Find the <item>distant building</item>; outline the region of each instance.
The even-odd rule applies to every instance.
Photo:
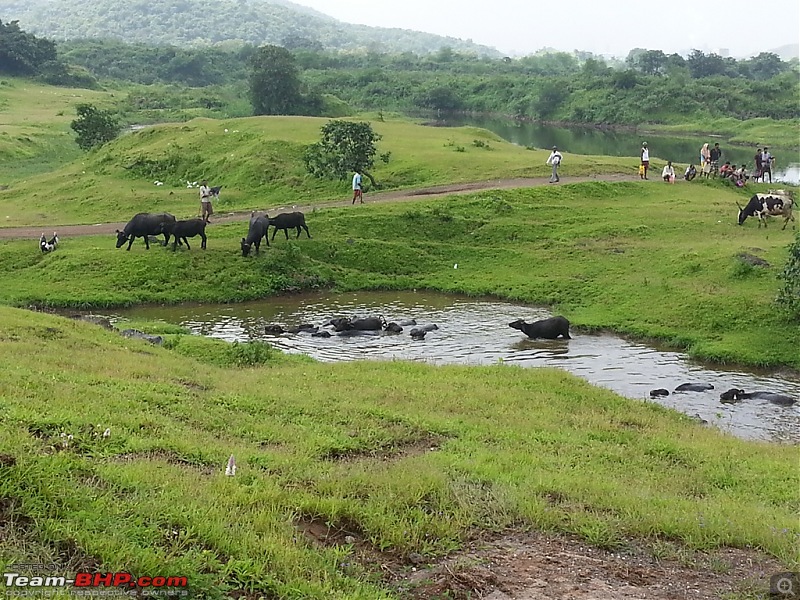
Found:
[[[730,55],[730,50],[727,48],[721,48],[716,52],[719,56],[724,57],[729,57]]]

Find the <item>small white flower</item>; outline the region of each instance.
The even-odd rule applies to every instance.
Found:
[[[110,437],[111,433],[110,427],[109,429],[108,427],[104,432],[102,437],[105,438],[106,438]]]
[[[458,267],[458,263],[455,263],[454,265],[454,269],[457,269]]]
[[[225,472],[225,476],[234,476],[236,471],[236,464],[235,459],[233,455],[231,455],[228,461]]]

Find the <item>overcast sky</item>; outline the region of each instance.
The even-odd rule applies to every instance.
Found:
[[[545,47],[566,51],[582,50],[625,57],[631,48],[660,49],[668,53],[698,49],[708,52],[728,49],[732,57],[742,57],[800,41],[800,2],[796,0],[731,0],[710,3],[699,0],[673,0],[666,2],[637,2],[630,0],[293,0],[298,4],[308,6],[344,22],[377,26],[410,29],[465,39],[494,47],[506,54],[529,54]]]

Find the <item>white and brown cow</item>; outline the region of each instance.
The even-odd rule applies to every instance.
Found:
[[[736,202],[739,209],[738,218],[738,224],[741,226],[748,217],[757,217],[759,220],[759,229],[763,222],[765,229],[767,225],[767,217],[772,216],[779,216],[784,218],[783,231],[790,220],[793,222],[793,229],[795,229],[795,218],[793,214],[793,201],[792,194],[783,190],[770,190],[766,193],[757,193],[753,195],[746,206],[742,207]]]

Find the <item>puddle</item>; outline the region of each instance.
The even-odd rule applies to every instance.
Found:
[[[715,385],[709,392],[677,393],[651,400],[691,415],[697,415],[724,430],[743,438],[793,443],[800,443],[800,404],[788,408],[760,400],[748,400],[730,406],[719,402],[719,393],[733,387],[751,391],[775,391],[800,399],[800,381],[765,373],[697,364],[678,352],[663,351],[609,334],[590,335],[574,332],[571,340],[530,340],[507,324],[521,317],[528,322],[551,315],[546,310],[494,300],[481,300],[424,292],[361,292],[279,298],[240,304],[142,307],[105,313],[116,318],[158,319],[181,325],[198,334],[231,341],[262,340],[290,353],[305,353],[322,362],[398,359],[424,361],[434,364],[493,364],[501,362],[529,367],[559,367],[629,398],[650,400],[649,391],[658,387],[672,391],[683,382],[701,382]],[[421,325],[435,323],[440,328],[419,341],[410,339],[410,325],[401,334],[393,335],[319,338],[304,334],[267,335],[264,330],[266,324],[297,325],[305,322],[320,325],[333,317],[382,315],[389,321],[413,318]]]

